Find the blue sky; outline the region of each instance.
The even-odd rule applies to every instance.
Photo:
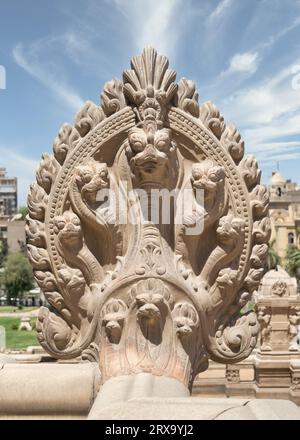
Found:
[[[0,89],[0,165],[7,167],[8,174],[19,176],[19,205],[25,204],[29,183],[34,180],[35,169],[42,152],[51,151],[53,140],[63,122],[72,122],[75,114],[87,99],[97,103],[104,83],[114,77],[121,78],[122,72],[129,64],[129,59],[140,52],[145,45],[151,45],[170,58],[170,64],[178,73],[178,79],[184,76],[197,82],[200,103],[210,99],[219,107],[227,122],[235,122],[246,142],[246,152],[255,154],[263,171],[263,181],[266,182],[279,161],[280,170],[285,177],[300,182],[300,0],[9,0],[0,0],[0,63],[6,71],[6,89]]]

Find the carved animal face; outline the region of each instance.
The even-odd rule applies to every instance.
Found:
[[[122,300],[118,299],[111,299],[105,306],[103,312],[103,323],[105,327],[107,336],[111,343],[118,343],[120,340],[122,332],[125,316],[126,316],[127,308],[125,304]]]
[[[209,161],[205,161],[202,163],[197,163],[193,165],[192,170],[192,176],[193,186],[200,189],[207,189],[208,192],[214,191],[216,189],[217,183],[225,178],[225,173],[223,167],[218,166],[213,164],[213,162]]]
[[[186,337],[190,336],[195,328],[198,324],[198,315],[195,309],[191,304],[187,303],[178,303],[175,307],[172,313],[176,330],[180,337]]]
[[[148,181],[157,182],[166,177],[167,173],[170,155],[174,152],[175,146],[172,142],[170,136],[170,130],[166,129],[157,130],[156,127],[148,126],[147,129],[134,128],[129,134],[126,152],[133,174],[142,181]]]
[[[62,286],[68,287],[69,292],[70,291],[71,295],[76,297],[77,299],[84,294],[85,287],[86,285],[85,280],[82,273],[79,269],[73,269],[69,267],[66,266],[59,270],[58,274],[58,278],[59,282]]]
[[[77,167],[77,172],[75,176],[76,181],[78,186],[81,191],[82,197],[89,203],[96,203],[97,192],[103,189],[108,188],[109,184],[109,177],[107,165],[104,163],[98,163],[93,161],[85,165]]]
[[[194,189],[197,190],[203,190],[205,203],[212,202],[218,190],[218,185],[225,180],[225,172],[223,167],[215,165],[211,160],[206,160],[203,162],[194,164],[192,168],[191,182]]]
[[[63,216],[56,217],[55,222],[55,231],[57,234],[59,239],[64,245],[69,246],[74,244],[78,244],[82,239],[82,235],[81,224],[79,217],[71,211],[66,211]]]
[[[138,309],[138,316],[141,317],[151,319],[159,318],[161,314],[160,309],[164,302],[162,295],[157,293],[146,292],[140,294],[136,296],[136,302]]]
[[[279,281],[275,283],[274,284],[272,287],[272,293],[279,296],[283,296],[287,291],[288,286],[287,285],[286,283],[282,281]]]
[[[222,217],[219,222],[219,226],[217,230],[218,241],[223,244],[235,243],[243,237],[241,235],[243,230],[244,222],[242,219],[233,217],[232,215],[227,215],[229,216]]]

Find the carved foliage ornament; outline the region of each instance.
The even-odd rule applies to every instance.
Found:
[[[268,191],[260,183],[260,172],[254,157],[244,157],[244,144],[236,127],[226,124],[218,109],[210,101],[199,105],[195,83],[184,78],[177,83],[175,71],[169,68],[168,59],[147,47],[141,55],[133,58],[130,69],[124,72],[122,81],[112,80],[104,85],[101,107],[88,101],[77,115],[74,126],[64,124],[54,142],[52,157],[44,153],[37,174],[37,182],[31,186],[28,202],[29,213],[26,228],[29,256],[37,282],[56,313],[42,307],[37,324],[38,338],[43,347],[55,358],[71,358],[81,356],[85,360],[99,361],[104,380],[113,375],[130,374],[145,371],[174,377],[189,385],[197,373],[206,369],[208,356],[219,362],[230,363],[239,361],[248,356],[255,345],[259,326],[254,312],[240,317],[239,312],[258,285],[262,275],[270,229],[268,214]],[[152,211],[160,214],[154,221]],[[172,195],[163,200],[163,194]],[[168,219],[161,219],[166,212]]]

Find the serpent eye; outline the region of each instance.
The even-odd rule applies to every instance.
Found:
[[[166,149],[168,145],[166,141],[161,140],[156,143],[156,147],[160,150],[166,150]]]
[[[65,221],[61,220],[58,220],[56,223],[56,227],[60,230],[62,230],[63,229],[65,225]]]
[[[135,152],[136,151],[141,151],[143,150],[143,146],[142,142],[138,141],[134,142],[133,142],[132,146]]]
[[[80,219],[78,217],[74,217],[72,220],[72,223],[76,226],[80,226],[81,224]]]
[[[100,177],[104,178],[108,178],[109,177],[106,170],[102,170],[100,173]]]

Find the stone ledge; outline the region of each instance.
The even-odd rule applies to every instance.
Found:
[[[100,374],[98,366],[92,363],[82,364],[59,364],[53,363],[29,364],[22,364],[8,363],[3,365],[0,371],[0,417],[11,416],[18,418],[18,416],[31,416],[38,415],[40,418],[42,415],[55,417],[62,416],[87,415],[100,387]]]
[[[115,403],[104,408],[99,408],[98,412],[94,411],[93,419],[102,420],[300,420],[300,410],[293,402],[282,400],[249,400],[233,398],[226,399],[212,398],[188,398],[145,398],[133,399],[126,402]]]

